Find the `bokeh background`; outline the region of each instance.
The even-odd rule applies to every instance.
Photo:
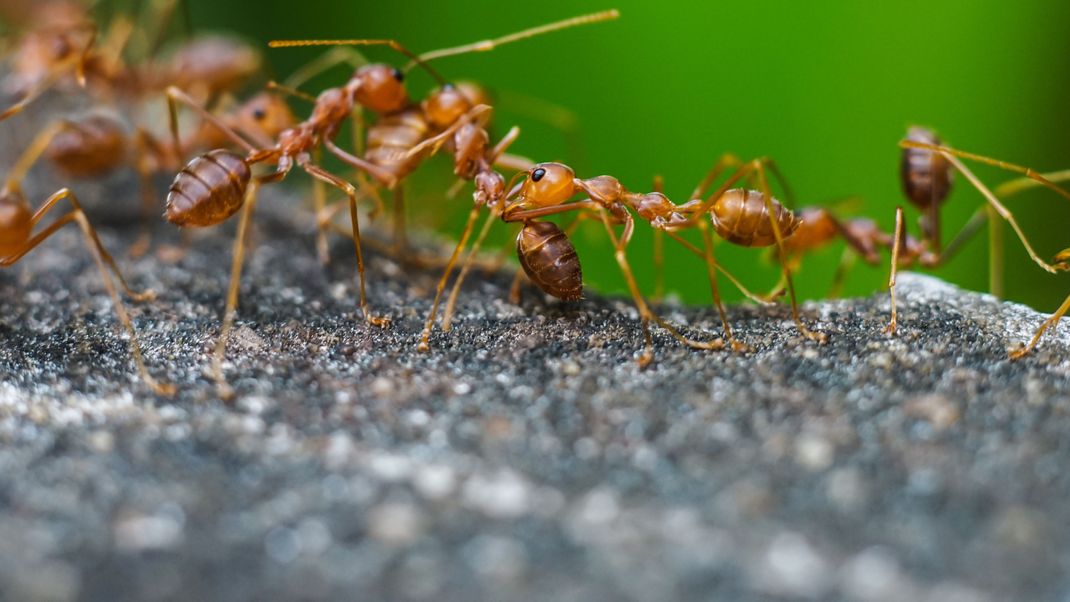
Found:
[[[904,203],[898,179],[898,141],[911,123],[932,126],[952,145],[1047,171],[1070,167],[1070,35],[1070,3],[1057,0],[1020,2],[912,0],[886,3],[847,0],[816,2],[650,2],[635,0],[508,2],[227,1],[187,0],[193,30],[231,30],[260,43],[279,38],[394,37],[418,52],[473,41],[587,12],[615,7],[623,14],[618,21],[551,34],[485,53],[445,59],[435,66],[449,78],[481,81],[497,93],[496,132],[518,123],[524,131],[514,150],[537,160],[560,160],[577,167],[581,175],[614,174],[632,189],[647,190],[656,174],[664,176],[668,195],[681,203],[717,156],[729,150],[745,158],[766,154],[778,160],[801,204],[833,203],[857,195],[862,200],[847,207],[850,213],[870,215],[890,230],[896,205]],[[1038,189],[1008,202],[1045,258],[1070,245],[1070,202]],[[452,181],[447,160],[439,159],[411,183],[411,220],[456,233],[468,208],[467,194],[446,202],[441,193]],[[1070,290],[1070,277],[1042,273],[1007,230],[1007,297],[1050,311]],[[611,293],[625,290],[602,228],[591,222],[575,236],[589,286]],[[937,274],[972,290],[988,290],[988,243],[983,232]],[[668,243],[668,288],[690,303],[709,301],[702,263]],[[762,251],[721,246],[718,257],[757,291],[771,287],[778,275]],[[804,297],[825,295],[843,247],[839,243],[807,259],[797,279]],[[942,217],[946,244],[983,200],[960,177]],[[314,49],[264,49],[274,76],[281,78],[322,51]],[[650,230],[641,226],[630,253],[643,287],[653,290]],[[846,294],[866,294],[882,288],[887,271],[858,264],[848,278]],[[310,92],[342,82],[349,70],[340,68],[306,86]],[[979,165],[977,174],[993,186],[1015,175]],[[419,96],[431,86],[430,78],[414,71],[410,91]],[[553,107],[567,107],[578,129],[570,133]],[[398,62],[398,57],[381,48],[365,52],[372,59]],[[511,234],[502,226],[496,243],[507,246]],[[908,222],[914,228],[918,212],[908,207]]]

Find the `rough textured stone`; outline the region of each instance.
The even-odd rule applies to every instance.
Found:
[[[370,328],[358,319],[350,245],[340,239],[332,245],[333,265],[325,271],[317,264],[307,219],[287,212],[295,200],[269,196],[257,221],[257,247],[246,268],[238,326],[225,371],[239,394],[231,406],[218,401],[204,373],[217,329],[229,262],[230,228],[197,236],[193,252],[173,266],[152,257],[124,262],[135,285],[159,290],[159,301],[133,308],[151,370],[181,387],[175,399],[156,399],[137,381],[124,338],[75,229],[58,236],[0,279],[0,591],[9,599],[328,599],[358,592],[363,599],[512,600],[796,599],[927,600],[1063,599],[1068,590],[1070,384],[1067,337],[1056,331],[1030,359],[1011,364],[1005,353],[1043,318],[1028,308],[956,289],[930,278],[903,275],[901,335],[882,337],[887,295],[806,304],[805,318],[830,336],[822,347],[801,339],[784,308],[733,307],[730,319],[755,352],[742,355],[688,351],[658,331],[656,364],[641,372],[633,362],[641,340],[636,314],[628,301],[597,297],[565,306],[529,293],[520,308],[506,302],[509,274],[471,277],[453,332],[435,334],[432,354],[414,351],[437,270],[413,270],[371,252],[368,264],[373,308],[394,317],[391,329]],[[719,327],[710,308],[666,307],[663,314],[697,336]],[[122,250],[137,232],[129,222],[102,229],[107,245]],[[161,225],[158,243],[175,243],[176,235]]]

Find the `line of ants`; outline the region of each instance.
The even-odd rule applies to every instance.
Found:
[[[443,313],[442,329],[449,330],[460,287],[494,221],[521,224],[515,246],[521,268],[512,290],[517,291],[522,274],[544,293],[565,300],[579,300],[584,292],[580,259],[568,236],[582,219],[601,222],[639,314],[645,344],[637,363],[643,368],[655,359],[651,322],[691,349],[747,351],[751,347],[734,333],[722,300],[718,276],[723,275],[749,298],[764,304],[786,292],[796,328],[805,339],[822,344],[828,335],[805,324],[800,314],[792,275],[802,256],[839,238],[867,264],[878,265],[883,250],[890,254],[890,316],[884,332],[897,332],[896,278],[900,266],[938,267],[955,254],[987,218],[1009,222],[1033,261],[1050,273],[1070,269],[1070,248],[1050,263],[1041,259],[1001,199],[1033,186],[1044,186],[1069,199],[1070,194],[1054,182],[1070,178],[1070,173],[1039,174],[1028,168],[950,148],[928,129],[913,127],[902,142],[901,178],[905,197],[922,212],[918,238],[907,234],[902,206],[896,209],[894,232],[885,232],[869,219],[841,219],[825,208],[791,209],[772,194],[770,175],[791,195],[777,165],[766,156],[745,162],[728,153],[717,160],[684,203],[674,203],[663,193],[658,179],[650,193],[630,192],[615,176],[578,177],[571,167],[558,162],[538,162],[506,153],[520,133],[516,126],[494,144],[487,129],[493,109],[481,88],[448,83],[429,63],[443,57],[486,50],[551,31],[614,19],[619,15],[615,9],[556,22],[494,39],[416,55],[395,40],[308,40],[271,42],[272,47],[329,45],[338,47],[298,76],[224,112],[208,102],[243,79],[249,55],[233,46],[193,81],[209,82],[207,94],[193,94],[173,83],[161,87],[168,104],[170,141],[166,143],[142,127],[127,137],[118,121],[95,113],[81,120],[61,119],[43,128],[16,162],[0,194],[0,266],[11,266],[69,222],[81,227],[121,323],[131,333],[131,352],[143,380],[159,394],[173,394],[174,386],[155,380],[145,367],[137,334],[108,270],[131,300],[148,301],[154,293],[131,290],[73,194],[67,187],[49,196],[34,213],[20,187],[29,168],[44,155],[69,176],[95,176],[122,165],[132,165],[141,176],[146,206],[153,207],[150,174],[178,170],[167,196],[165,218],[179,227],[212,227],[240,213],[222,325],[212,358],[212,374],[222,397],[231,394],[221,367],[236,311],[247,235],[260,186],[281,181],[296,166],[316,181],[317,251],[325,260],[327,235],[339,206],[349,211],[347,234],[354,244],[361,313],[369,326],[387,327],[390,319],[373,313],[367,300],[358,203],[369,198],[381,212],[380,187],[394,191],[395,252],[406,253],[402,183],[428,158],[443,150],[452,156],[455,176],[474,183],[473,203],[463,231],[444,268],[418,344],[420,351],[430,351],[437,312],[454,269],[469,244]],[[694,339],[658,315],[639,287],[627,256],[637,221],[644,221],[656,232],[655,261],[659,279],[663,269],[660,237],[668,235],[705,264],[713,301],[721,320],[722,336]],[[15,115],[68,74],[82,85],[92,77],[112,92],[141,100],[161,92],[160,78],[134,85],[136,69],[120,62],[123,33],[97,50],[95,27],[82,18],[65,17],[31,33],[59,38],[63,51],[37,59],[37,73],[26,67],[18,73],[23,96],[0,119]],[[714,235],[732,245],[773,248],[781,273],[781,284],[767,296],[752,293],[716,259]],[[942,246],[939,211],[951,191],[952,172],[959,172],[987,201],[949,245]],[[340,62],[357,67],[346,83],[311,97],[298,89],[305,79]],[[1023,175],[992,192],[961,160],[966,159],[992,165]],[[389,47],[410,59],[403,68],[368,62],[357,52],[337,49],[376,45]],[[412,101],[405,88],[406,74],[418,66],[438,84],[421,102]],[[361,143],[351,153],[335,141],[343,127],[363,111],[373,114],[372,122],[354,133]],[[1039,327],[1029,343],[1010,352],[1012,360],[1025,356],[1070,308],[1070,297]],[[309,118],[298,121],[280,95],[300,96],[314,104]],[[356,172],[352,178],[341,177],[318,164],[323,149]],[[179,111],[184,107],[204,122],[193,135],[180,136]],[[69,212],[34,234],[48,212],[64,199],[73,206]],[[324,184],[345,194],[346,204],[327,206]],[[574,214],[573,224],[564,230],[545,217]],[[203,148],[213,148],[178,169],[180,159]],[[696,229],[702,242],[696,245],[681,234]],[[473,240],[474,228],[483,209],[488,216]],[[517,172],[508,184],[499,168]],[[274,166],[258,174],[259,164]]]

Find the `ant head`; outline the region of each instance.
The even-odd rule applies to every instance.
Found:
[[[19,251],[30,238],[32,229],[32,213],[24,196],[17,185],[13,186],[9,183],[0,193],[0,256],[6,257]]]
[[[471,101],[462,89],[451,84],[447,84],[432,92],[423,103],[423,109],[426,117],[437,128],[444,129],[452,125],[474,106]]]
[[[491,92],[485,87],[475,82],[462,80],[454,83],[454,87],[464,95],[472,106],[481,105],[493,105],[493,98]]]
[[[373,64],[359,68],[353,76],[353,80],[358,83],[355,90],[355,101],[370,110],[379,113],[390,113],[404,108],[409,101],[404,85],[404,73],[398,69],[384,64]]]
[[[238,113],[239,129],[246,131],[261,132],[269,138],[274,139],[284,130],[292,126],[296,120],[291,110],[285,101],[277,95],[267,92],[261,92],[244,103],[240,108]]]
[[[558,205],[568,200],[576,192],[575,181],[575,173],[571,168],[563,164],[550,162],[537,164],[528,171],[525,179],[520,185],[519,193],[521,202],[533,207]]]

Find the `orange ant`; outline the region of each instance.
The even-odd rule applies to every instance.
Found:
[[[16,163],[0,192],[0,267],[10,267],[67,224],[74,223],[81,228],[89,251],[97,265],[120,322],[129,333],[131,353],[141,377],[157,394],[172,396],[175,390],[172,385],[158,382],[149,373],[144,363],[137,332],[108,272],[110,270],[128,296],[138,302],[150,300],[156,297],[152,291],[136,292],[129,287],[112,256],[107,252],[73,192],[65,187],[50,195],[37,211],[32,211],[21,188],[21,182],[29,168],[47,145],[40,136],[26,150]],[[72,206],[71,210],[34,235],[34,229],[58,203],[66,199]]]
[[[722,238],[743,246],[781,246],[784,238],[798,227],[797,217],[770,194],[765,174],[769,159],[757,159],[743,165],[706,199],[702,200],[719,173],[732,163],[729,155],[717,162],[693,193],[691,202],[676,206],[662,192],[636,193],[629,191],[613,176],[578,179],[571,167],[558,163],[539,163],[525,173],[523,181],[509,188],[504,207],[496,210],[504,221],[524,223],[517,242],[522,267],[535,284],[548,294],[573,299],[579,294],[580,267],[573,248],[562,231],[555,226],[542,225],[538,218],[571,211],[597,217],[603,224],[614,247],[616,260],[639,312],[644,334],[645,348],[638,361],[643,368],[653,360],[653,343],[649,325],[654,322],[690,348],[712,350],[724,348],[724,340],[697,341],[689,338],[655,313],[640,291],[625,253],[634,231],[633,213],[656,229],[663,231],[705,259],[714,302],[720,315],[726,337],[734,350],[741,351],[747,347],[734,338],[720,295],[715,272],[728,273],[715,261],[711,233],[703,217],[709,212],[713,227]],[[782,261],[783,269],[791,293],[793,317],[799,329],[808,339],[824,341],[826,335],[808,330],[798,317],[793,288],[786,264]],[[703,249],[699,250],[677,234],[681,230],[697,226],[703,234]],[[732,184],[751,173],[756,174],[764,192],[731,188]],[[584,200],[572,200],[579,192],[588,195]],[[424,333],[424,345],[431,323],[430,318]],[[613,228],[618,225],[624,225],[620,236]]]
[[[1063,189],[1032,169],[952,148],[943,144],[933,131],[924,128],[911,126],[906,138],[898,143],[902,149],[901,178],[906,198],[924,212],[920,221],[921,237],[916,246],[918,263],[925,267],[936,267],[946,262],[969,236],[977,230],[981,220],[972,219],[946,249],[941,248],[939,209],[951,190],[952,169],[963,175],[986,199],[986,209],[990,220],[997,216],[1009,223],[1033,261],[1043,269],[1052,273],[1070,268],[1061,253],[1054,264],[1045,263],[1035,251],[1012,214],[999,199],[960,159],[969,159],[1022,174],[1070,200],[1070,193]],[[904,234],[903,211],[901,205],[897,210],[889,283],[891,298],[891,318],[884,331],[894,335],[897,325],[895,284],[898,265],[903,257],[911,258],[910,243]],[[990,236],[994,282],[1001,281],[1002,238]],[[1025,353],[1031,346],[1020,352]]]
[[[295,47],[325,45],[342,46],[386,45],[410,58],[410,62],[401,70],[385,64],[366,64],[361,55],[341,52],[330,53],[291,78],[287,87],[292,87],[337,63],[346,62],[358,67],[350,82],[365,81],[356,91],[355,103],[376,114],[377,118],[367,129],[362,157],[351,156],[346,162],[371,175],[393,193],[395,251],[400,254],[405,246],[405,214],[402,181],[426,159],[444,146],[454,154],[454,173],[466,181],[474,178],[489,141],[485,128],[491,113],[487,93],[471,84],[450,84],[426,64],[431,60],[473,52],[489,51],[506,44],[554,31],[617,18],[619,11],[609,10],[551,23],[496,38],[416,55],[394,40],[355,39],[351,40],[290,40],[269,42],[270,47]],[[402,82],[406,73],[418,65],[422,67],[437,81],[439,87],[419,104],[409,99]],[[529,161],[507,155],[503,152],[517,137],[519,129],[514,127],[503,139],[495,160],[504,166],[523,170],[531,166]],[[318,243],[321,258],[325,258],[325,231],[321,225]],[[325,203],[321,193],[317,192],[316,209],[321,212]]]

